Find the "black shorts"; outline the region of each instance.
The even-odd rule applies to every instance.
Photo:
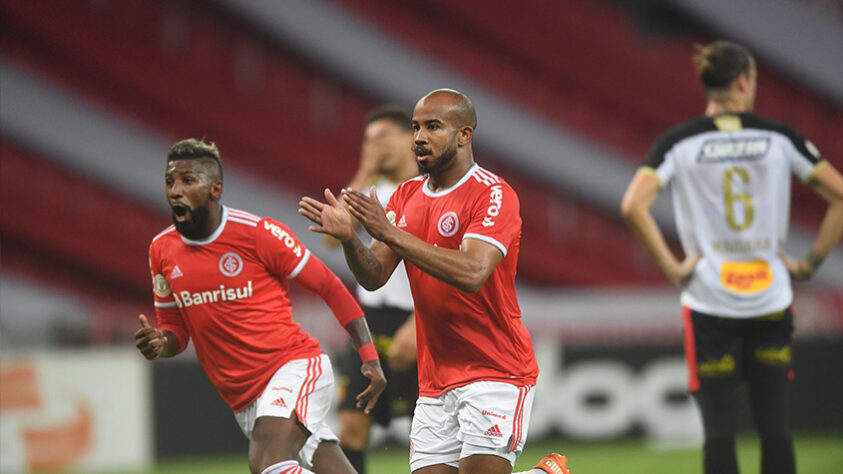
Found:
[[[685,353],[689,371],[689,391],[696,392],[714,384],[730,383],[755,376],[784,376],[792,379],[792,349],[793,317],[790,308],[771,314],[750,318],[732,318],[716,316],[693,311],[686,307],[683,311]]]
[[[395,332],[407,321],[411,311],[390,307],[363,307],[363,308],[388,384],[371,413],[374,421],[383,426],[387,426],[393,417],[412,416],[418,396],[418,374],[416,366],[404,372],[393,372],[386,361],[388,352],[392,344]],[[370,380],[360,373],[360,357],[350,344],[343,353],[340,363],[340,380],[338,386],[341,410],[359,410],[356,406],[356,396],[368,387]]]

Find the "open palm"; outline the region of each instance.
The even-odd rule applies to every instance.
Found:
[[[351,240],[354,234],[351,217],[346,209],[332,193],[329,189],[325,189],[324,194],[326,201],[325,203],[321,202],[309,197],[303,197],[299,204],[300,206],[299,213],[312,221],[315,225],[310,226],[308,229],[312,231],[330,235],[343,242]]]

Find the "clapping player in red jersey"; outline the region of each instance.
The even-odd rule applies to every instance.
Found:
[[[153,238],[150,248],[150,267],[153,280],[158,328],[152,327],[144,314],[139,317],[141,328],[135,335],[136,345],[147,359],[173,356],[183,351],[192,337],[202,367],[225,401],[230,405],[243,432],[250,439],[249,466],[253,474],[354,473],[325,420],[334,393],[331,363],[316,341],[293,322],[287,280],[293,280],[323,298],[354,343],[363,362],[361,370],[371,383],[357,398],[359,406],[369,413],[387,384],[362,311],[340,280],[320,261],[310,253],[285,224],[221,205],[223,178],[217,146],[188,138],[173,145],[168,152],[165,179],[167,196],[174,224]]]
[[[538,369],[529,333],[522,323],[514,283],[521,233],[521,222],[518,196],[504,180],[474,163],[471,144],[477,120],[472,102],[460,92],[444,89],[431,92],[416,103],[413,116],[414,150],[422,176],[408,180],[396,189],[384,211],[373,187],[368,194],[345,188],[339,201],[329,190],[325,191],[326,204],[305,196],[300,203],[300,212],[316,224],[309,229],[331,235],[341,241],[347,261],[358,282],[367,289],[376,289],[386,282],[400,261],[404,260],[415,304],[418,347],[419,395],[412,424],[410,469],[416,474],[461,473],[509,473],[524,446]],[[564,456],[550,455],[537,466],[538,472],[567,472]],[[375,240],[366,247],[353,231],[351,216],[358,220]]]

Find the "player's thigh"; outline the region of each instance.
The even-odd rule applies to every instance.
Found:
[[[412,471],[412,474],[457,474],[460,468],[444,464],[436,464],[434,465],[426,466]]]
[[[793,330],[792,314],[787,310],[748,322],[747,348],[746,352],[748,393],[755,422],[761,432],[788,435],[789,429],[790,381],[792,377],[792,353],[791,342]]]
[[[372,424],[372,418],[358,410],[352,410],[344,409],[339,411],[340,431],[339,436],[340,442],[344,448],[354,450],[362,450],[366,449]]]
[[[735,383],[742,377],[743,355],[743,335],[741,329],[742,321],[731,318],[726,318],[690,311],[690,319],[686,321],[686,356],[689,362],[689,379],[691,383],[691,391],[711,385],[720,385],[724,383]]]
[[[297,459],[298,453],[304,446],[308,436],[294,414],[289,418],[266,416],[258,417],[255,421],[249,446],[249,463],[253,470],[259,472],[266,467],[281,461]]]
[[[513,466],[507,459],[494,455],[484,455],[478,454],[460,459],[459,474],[511,474]]]

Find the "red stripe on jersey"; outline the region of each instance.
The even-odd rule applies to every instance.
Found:
[[[689,374],[689,392],[695,392],[699,390],[700,383],[697,369],[696,352],[692,318],[691,317],[691,309],[688,307],[683,307],[684,342],[685,356]]]
[[[515,451],[520,441],[522,433],[522,426],[524,403],[527,391],[527,387],[518,387],[519,393],[516,406],[515,414],[513,422],[512,437],[512,442],[510,446],[510,451]]]
[[[487,183],[485,184],[495,183],[499,183],[499,178],[495,175],[488,171],[482,168],[479,168],[474,172],[484,178]]]
[[[257,222],[229,215],[228,220],[230,222],[234,222],[255,227],[257,226]]]
[[[313,358],[308,358],[308,362],[305,380],[302,385],[297,399],[295,411],[296,411],[299,421],[306,427],[307,427],[305,416],[306,414],[303,409],[305,400],[307,396],[307,386],[308,386],[312,376]]]
[[[262,219],[255,215],[248,212],[236,209],[229,208],[229,216],[234,216],[245,219],[253,221],[257,223]]]

